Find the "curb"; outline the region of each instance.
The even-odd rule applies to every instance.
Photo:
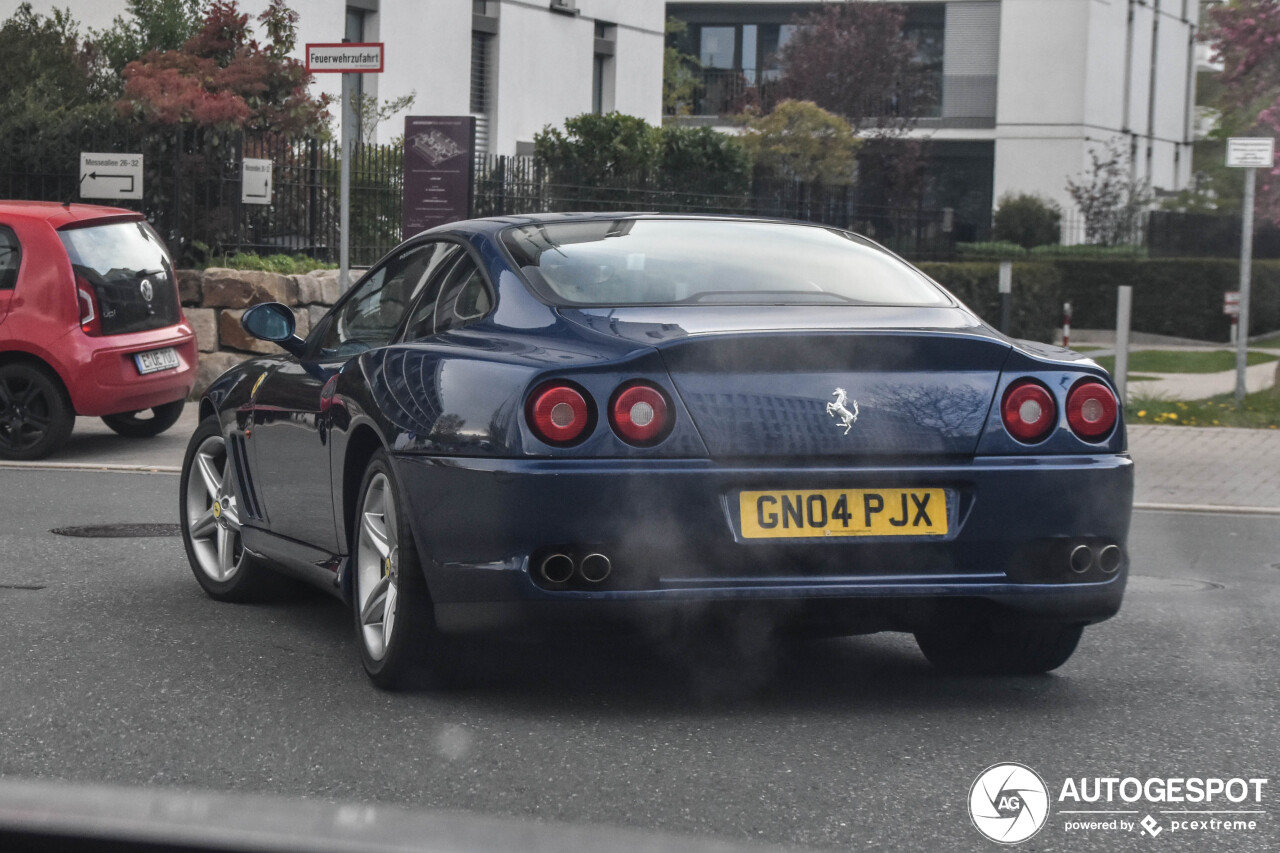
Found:
[[[1186,512],[1224,514],[1262,515],[1275,515],[1280,516],[1280,507],[1266,507],[1215,505],[1208,504],[1204,505],[1161,503],[1140,503],[1134,502],[1133,509],[1139,511],[1168,512]]]
[[[55,470],[78,471],[97,471],[102,472],[180,475],[181,467],[157,465],[54,462],[21,462],[5,461],[0,463],[0,470]]]

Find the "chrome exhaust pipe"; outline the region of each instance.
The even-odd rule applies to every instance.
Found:
[[[582,558],[579,570],[581,577],[588,583],[597,584],[601,583],[607,579],[611,572],[611,562],[607,556],[599,553],[591,553]]]
[[[1122,563],[1122,553],[1117,545],[1112,544],[1104,547],[1099,554],[1099,566],[1103,572],[1110,574],[1116,572]]]
[[[1072,571],[1078,574],[1082,574],[1086,572],[1093,566],[1094,558],[1092,550],[1086,545],[1081,544],[1077,546],[1071,551],[1069,561],[1070,567]]]
[[[564,584],[573,577],[574,565],[572,560],[568,555],[561,553],[553,553],[544,558],[540,564],[539,571],[544,580],[553,584]]]

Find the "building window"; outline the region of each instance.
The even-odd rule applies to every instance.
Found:
[[[616,50],[616,26],[598,20],[595,25],[593,63],[592,110],[596,115],[614,111],[614,57]]]
[[[494,103],[496,38],[498,33],[497,3],[477,0],[473,5],[470,77],[469,110],[476,120],[475,147],[477,154],[486,154],[489,150],[489,130]]]

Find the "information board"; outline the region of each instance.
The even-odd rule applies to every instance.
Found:
[[[470,216],[474,170],[475,118],[471,116],[443,117],[408,116],[405,120],[403,235],[405,239],[432,227],[465,219]]]

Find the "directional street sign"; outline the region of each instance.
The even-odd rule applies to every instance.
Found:
[[[143,154],[94,153],[82,152],[80,158],[80,172],[79,195],[84,198],[130,200],[141,200],[143,196]]]
[[[1224,314],[1231,316],[1238,316],[1240,312],[1240,295],[1239,291],[1227,291],[1224,295]]]
[[[243,158],[242,163],[242,187],[241,202],[247,204],[271,205],[272,200],[272,160],[266,159]]]
[[[1264,168],[1269,169],[1274,166],[1274,151],[1275,139],[1268,137],[1233,137],[1228,139],[1227,160],[1226,165],[1230,167],[1245,168]]]
[[[384,71],[383,43],[306,43],[306,72],[311,73],[378,73]]]

